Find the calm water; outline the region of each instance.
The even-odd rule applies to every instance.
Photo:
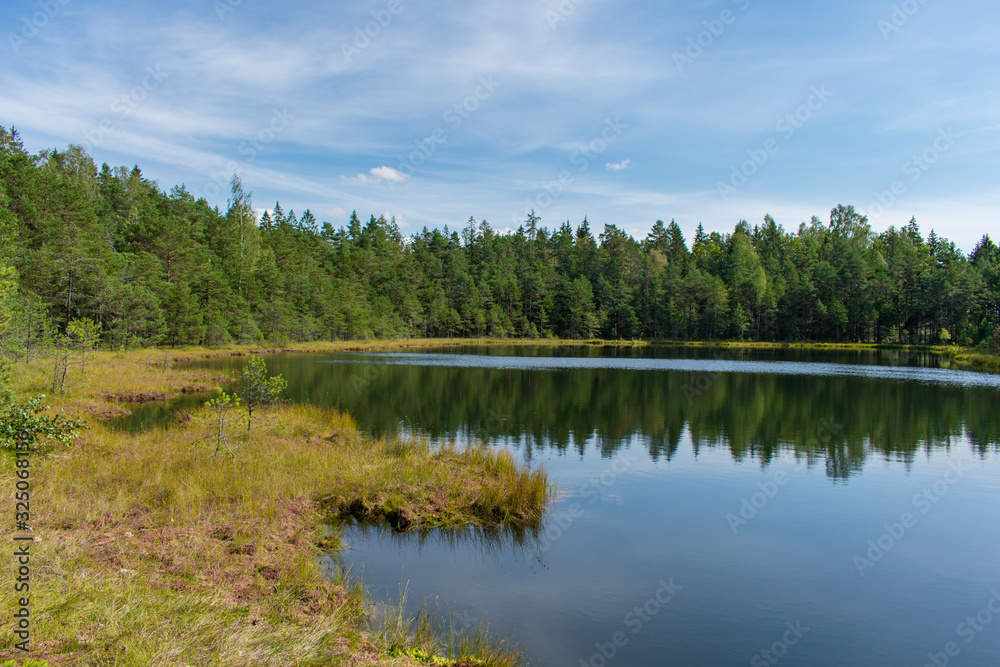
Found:
[[[889,353],[725,353],[677,349],[512,348],[425,354],[288,355],[271,358],[270,370],[285,375],[294,399],[338,406],[352,413],[363,428],[378,434],[403,429],[443,441],[485,440],[546,468],[561,491],[538,534],[464,532],[397,535],[377,529],[348,528],[340,565],[352,567],[374,587],[376,600],[395,601],[405,589],[409,605],[437,607],[458,633],[489,617],[492,628],[526,645],[533,665],[995,665],[1000,664],[1000,489],[998,376],[948,370],[934,357]]]

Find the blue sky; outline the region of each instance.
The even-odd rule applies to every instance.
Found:
[[[916,217],[925,234],[933,228],[968,251],[984,232],[999,238],[1000,4],[983,0],[788,2],[749,0],[664,1],[535,0],[319,2],[267,3],[260,0],[205,0],[162,3],[73,0],[7,0],[0,12],[0,124],[17,127],[30,151],[81,143],[98,163],[139,166],[165,190],[177,183],[225,208],[229,174],[237,170],[259,209],[281,205],[341,226],[351,212],[394,215],[408,234],[433,226],[462,227],[471,215],[500,229],[515,227],[533,207],[549,228],[588,217],[594,230],[611,222],[642,238],[657,219],[677,219],[689,240],[700,221],[709,230],[730,231],[741,218],[757,224],[768,213],[789,230],[843,202],[867,212],[876,232]]]

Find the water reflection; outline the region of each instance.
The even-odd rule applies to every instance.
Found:
[[[488,527],[438,528],[398,532],[385,525],[352,522],[331,529],[342,530],[344,544],[347,550],[376,550],[382,553],[419,554],[423,552],[472,554],[484,561],[499,563],[501,555],[515,555],[541,563],[542,555],[542,523],[532,526]]]
[[[686,432],[695,448],[726,448],[736,461],[755,460],[766,466],[784,451],[806,461],[824,461],[829,476],[841,480],[859,471],[868,457],[909,462],[921,453],[968,441],[980,456],[996,448],[1000,442],[1000,420],[995,419],[1000,376],[924,367],[877,368],[848,358],[849,363],[829,363],[830,356],[812,355],[823,364],[782,361],[669,359],[634,356],[641,351],[628,350],[629,356],[570,357],[558,356],[373,354],[320,357],[313,355],[283,355],[269,359],[270,370],[288,379],[291,400],[337,406],[355,416],[364,429],[377,434],[396,432],[400,425],[438,442],[479,440],[517,447],[528,461],[550,452],[582,456],[586,442],[596,442],[601,455],[608,458],[632,441],[643,441],[653,461],[673,459]],[[645,355],[662,355],[664,351],[652,348]]]
[[[130,414],[111,420],[108,424],[112,430],[130,434],[134,434],[158,427],[168,427],[177,422],[185,419],[188,414],[216,396],[218,392],[205,392],[194,394],[185,394],[178,398],[168,401],[159,401],[130,407]]]
[[[976,377],[938,373],[945,364],[938,358],[896,359],[900,374],[872,368],[862,354],[798,355],[798,360],[841,366],[814,374],[750,372],[747,366],[722,370],[690,351],[586,349],[583,363],[562,351],[532,349],[475,360],[370,355],[286,356],[269,359],[271,370],[294,380],[294,399],[350,410],[365,430],[390,432],[401,427],[444,443],[482,439],[504,445],[543,465],[561,491],[538,529],[524,536],[432,533],[400,535],[374,528],[348,527],[338,564],[363,576],[376,601],[394,604],[405,590],[410,611],[438,610],[458,631],[489,615],[493,630],[528,645],[530,665],[601,664],[599,651],[620,631],[632,632],[623,619],[648,600],[665,580],[684,589],[616,653],[615,664],[751,665],[796,620],[811,629],[787,663],[821,666],[923,664],[927,655],[954,640],[956,623],[982,608],[1000,568],[995,530],[1000,494],[996,376]],[[859,575],[855,561],[906,513],[919,514],[918,525],[893,542],[874,567]],[[968,664],[994,664],[1000,640],[984,632],[961,651]],[[954,465],[964,472],[961,482],[939,493],[935,486]],[[914,499],[927,488],[940,500],[924,513]],[[790,363],[788,359],[743,355],[738,361]],[[687,369],[675,359],[700,362]]]

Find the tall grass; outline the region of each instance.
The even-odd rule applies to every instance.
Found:
[[[370,627],[364,587],[345,576],[325,577],[319,564],[320,546],[336,549],[337,535],[323,535],[329,515],[360,507],[375,520],[394,520],[398,527],[528,524],[539,521],[550,494],[544,471],[523,468],[508,453],[482,449],[432,451],[426,441],[397,438],[373,440],[361,436],[349,415],[309,406],[285,405],[271,410],[235,448],[235,458],[212,458],[208,430],[199,425],[198,415],[176,426],[129,435],[113,431],[91,416],[75,447],[32,456],[32,526],[37,540],[32,546],[32,626],[35,654],[55,665],[260,665],[413,664],[413,656],[389,654],[405,628],[409,649],[443,647],[425,637],[430,621],[399,617],[395,634]],[[228,379],[217,372],[152,367],[139,353],[98,353],[88,363],[88,375],[78,379],[67,394],[49,397],[55,408],[96,414],[132,391],[175,393],[196,384],[215,387]],[[15,658],[10,612],[18,603],[12,586],[0,586],[0,659]],[[512,665],[518,654],[485,641],[462,649],[460,657],[478,657],[479,664]],[[48,371],[40,364],[18,368],[21,394],[43,392]],[[14,457],[0,452],[2,477],[13,480]],[[12,559],[0,559],[0,581],[13,581]],[[0,512],[13,516],[12,494],[3,494]]]
[[[430,527],[521,525],[537,525],[552,491],[543,470],[532,470],[517,462],[509,452],[478,446],[462,449],[445,447],[433,452],[426,440],[409,440],[396,436],[375,440],[364,456],[356,457],[337,473],[337,486],[344,491],[323,498],[323,505],[335,518],[388,523],[399,531]]]
[[[482,621],[473,628],[461,628],[456,631],[454,623],[448,623],[447,629],[441,627],[442,618],[428,604],[424,604],[414,615],[406,611],[407,596],[404,589],[397,604],[368,605],[376,610],[369,616],[373,631],[383,644],[390,647],[389,655],[414,657],[423,662],[430,662],[436,665],[452,665],[494,667],[514,667],[520,664],[523,648],[491,633],[488,622]]]

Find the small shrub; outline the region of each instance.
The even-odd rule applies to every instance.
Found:
[[[7,448],[14,448],[18,434],[27,433],[31,439],[53,440],[65,446],[73,445],[78,430],[86,428],[83,421],[79,419],[67,419],[61,415],[49,416],[45,414],[46,407],[41,403],[46,396],[28,398],[25,402],[10,402],[0,408],[0,446]]]
[[[247,414],[247,431],[250,432],[252,416],[255,411],[265,406],[273,404],[281,393],[287,386],[287,382],[280,376],[268,377],[265,361],[259,357],[251,357],[248,363],[240,371],[237,397],[241,400]]]
[[[220,396],[207,402],[205,406],[209,411],[209,415],[201,420],[206,423],[211,431],[209,442],[216,444],[212,455],[214,459],[223,447],[227,450],[231,457],[235,458],[235,453],[230,442],[230,435],[228,429],[238,421],[232,414],[233,410],[238,409],[242,400],[237,396],[231,396],[223,391]]]

